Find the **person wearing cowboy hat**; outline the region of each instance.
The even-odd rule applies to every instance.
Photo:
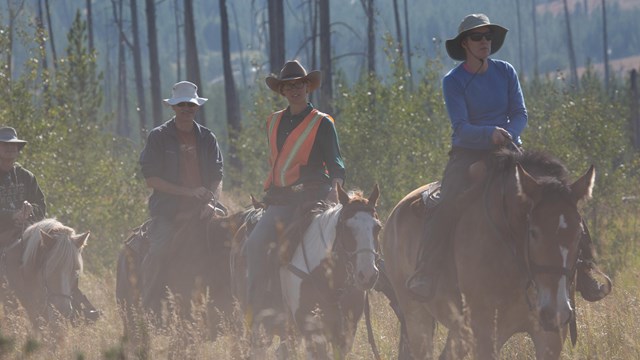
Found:
[[[45,197],[33,173],[26,169],[16,162],[19,155],[27,142],[18,138],[16,130],[12,127],[2,126],[0,130],[0,248],[7,246],[20,238],[25,228],[34,223],[44,219],[46,215],[46,208]],[[96,320],[103,314],[94,307],[76,285],[74,290],[72,305],[75,311],[73,315],[78,316],[81,312],[87,321],[91,322]],[[7,259],[7,261],[19,261],[22,259]]]
[[[423,246],[415,273],[407,279],[407,286],[418,299],[427,300],[433,297],[446,250],[449,236],[457,221],[457,214],[452,199],[467,188],[470,182],[467,171],[470,165],[483,158],[497,147],[506,146],[520,147],[522,143],[520,136],[527,124],[527,111],[517,74],[512,65],[504,61],[488,58],[502,47],[508,30],[500,25],[492,24],[486,14],[470,14],[463,19],[458,28],[458,36],[446,41],[446,50],[451,58],[461,62],[444,77],[442,87],[452,129],[452,146],[441,182],[440,201],[432,217],[428,220]],[[610,288],[598,282],[593,276],[593,272],[600,273],[609,284],[609,278],[597,269],[592,242],[584,221],[577,284],[577,289],[587,301],[597,301],[608,295]]]
[[[344,184],[345,170],[333,118],[329,115],[318,111],[308,100],[308,95],[321,85],[321,72],[316,70],[309,72],[296,60],[285,63],[278,76],[270,75],[264,80],[269,89],[284,97],[289,104],[286,108],[275,112],[268,117],[266,123],[270,170],[264,184],[265,197],[264,201],[268,206],[248,238],[245,246],[248,268],[248,303],[247,321],[256,325],[262,321],[259,314],[263,306],[269,280],[277,274],[276,251],[268,251],[278,240],[278,230],[287,226],[300,204],[324,200],[335,203],[338,201],[337,186]]]
[[[467,175],[468,167],[498,147],[513,143],[521,145],[520,135],[527,123],[527,113],[521,88],[515,68],[507,62],[489,58],[502,47],[508,30],[500,25],[491,23],[485,14],[470,14],[463,19],[458,28],[457,36],[446,41],[446,50],[450,57],[461,62],[444,76],[442,84],[445,102],[452,128],[452,145],[441,182],[439,203],[427,223],[422,247],[414,274],[407,279],[407,287],[419,300],[428,301],[434,294],[447,245],[449,235],[457,220],[456,211],[452,199],[467,187],[470,181]]]
[[[142,174],[148,187],[153,189],[148,201],[148,207],[151,219],[149,229],[150,247],[142,265],[143,282],[142,287],[142,302],[144,307],[158,315],[164,290],[164,280],[163,263],[168,260],[169,243],[178,227],[176,220],[184,219],[196,209],[200,209],[199,215],[202,220],[226,212],[218,200],[221,194],[223,171],[223,158],[216,137],[213,132],[195,121],[196,112],[208,99],[197,96],[197,85],[187,81],[182,81],[175,84],[172,89],[172,97],[163,100],[164,104],[171,107],[175,114],[172,118],[150,132],[139,159]]]

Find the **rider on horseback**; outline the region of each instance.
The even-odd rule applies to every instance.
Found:
[[[200,209],[200,217],[204,219],[217,214],[217,201],[221,194],[223,171],[223,159],[214,133],[194,120],[198,110],[208,99],[197,96],[197,85],[183,80],[175,84],[172,90],[172,97],[164,100],[165,104],[171,106],[175,113],[174,117],[151,131],[140,157],[141,170],[147,184],[153,191],[149,199],[149,209],[151,220],[149,228],[150,248],[144,259],[142,267],[143,280],[142,305],[159,315],[164,289],[164,278],[163,265],[168,259],[169,244],[179,225],[179,221],[196,209]]]
[[[459,27],[457,37],[446,41],[446,48],[450,58],[462,62],[444,77],[442,86],[447,109],[452,127],[452,146],[441,183],[440,200],[426,224],[423,244],[414,274],[407,279],[407,286],[416,297],[427,301],[434,295],[442,262],[446,257],[447,241],[457,222],[458,212],[455,202],[456,196],[468,188],[471,181],[468,174],[469,167],[489,154],[498,147],[509,145],[521,146],[520,135],[527,123],[527,111],[516,71],[508,62],[488,58],[501,48],[508,30],[500,25],[490,23],[489,18],[483,14],[470,14],[464,18]],[[587,301],[598,301],[608,294],[605,287],[592,277],[592,271],[596,269],[594,261],[595,255],[585,223],[581,245],[581,253],[577,284],[577,289]]]
[[[21,237],[23,232],[28,226],[45,218],[46,212],[45,197],[33,173],[16,163],[17,158],[28,141],[18,139],[16,130],[11,127],[0,127],[0,230],[0,247],[9,245],[15,240]],[[102,313],[94,307],[76,285],[73,295],[73,307],[79,316],[81,311],[87,321],[96,321]]]
[[[287,99],[289,106],[269,116],[266,123],[271,169],[263,187],[266,192],[265,201],[268,207],[246,241],[248,272],[248,291],[249,307],[246,315],[250,327],[254,323],[254,319],[265,307],[264,299],[267,292],[268,281],[275,272],[272,264],[276,264],[277,252],[275,245],[294,215],[298,206],[304,203],[325,200],[337,203],[338,197],[336,188],[338,184],[342,185],[345,173],[333,118],[327,114],[318,112],[308,100],[307,95],[319,87],[321,82],[321,74],[318,70],[307,73],[298,61],[289,61],[284,65],[278,77],[270,76],[266,77],[266,83],[269,88]]]

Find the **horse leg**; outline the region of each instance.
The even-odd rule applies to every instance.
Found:
[[[530,334],[534,344],[537,360],[555,360],[559,359],[562,351],[564,340],[566,339],[567,327],[565,326],[564,328],[558,331],[545,331],[541,329],[537,330]]]
[[[406,305],[402,307],[405,315],[405,321],[409,346],[414,359],[433,359],[433,340],[435,329],[435,320],[424,307],[424,304],[410,300]]]

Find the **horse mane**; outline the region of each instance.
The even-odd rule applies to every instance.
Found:
[[[495,152],[493,158],[494,168],[496,172],[505,172],[513,170],[518,163],[543,186],[549,191],[555,193],[561,193],[565,194],[569,192],[569,172],[565,165],[558,159],[552,155],[546,152],[538,150],[526,150],[519,152],[504,148]]]
[[[28,272],[37,269],[38,263],[42,259],[39,255],[39,250],[43,248],[41,230],[57,240],[55,244],[49,251],[49,260],[45,265],[44,272],[49,273],[61,265],[63,261],[68,261],[73,258],[75,268],[81,273],[83,269],[83,264],[81,256],[77,256],[78,250],[76,246],[69,240],[71,236],[75,235],[75,230],[64,225],[55,219],[49,218],[33,224],[26,229],[23,235],[23,240],[26,244],[22,259],[22,266],[24,270]]]

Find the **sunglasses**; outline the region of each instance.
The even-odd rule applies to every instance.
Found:
[[[302,89],[306,83],[307,82],[301,81],[300,82],[286,83],[282,86],[283,90],[289,90],[298,89]]]
[[[176,104],[176,106],[181,107],[194,107],[198,106],[197,104],[190,102],[183,102]]]
[[[490,41],[491,41],[493,37],[493,33],[491,32],[487,32],[483,33],[472,33],[468,35],[468,38],[475,42],[482,41],[480,40],[484,37],[485,40]]]

